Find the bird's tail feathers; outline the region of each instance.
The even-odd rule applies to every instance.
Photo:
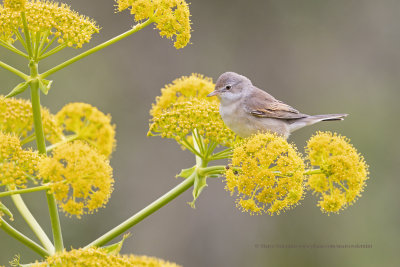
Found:
[[[325,114],[323,115],[317,115],[307,116],[307,117],[295,120],[290,124],[290,132],[292,132],[305,126],[311,125],[317,123],[321,121],[331,121],[342,120],[349,114]]]

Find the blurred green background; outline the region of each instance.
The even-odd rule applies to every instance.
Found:
[[[125,243],[122,252],[151,255],[174,261],[185,266],[399,266],[400,215],[399,210],[399,142],[397,136],[400,129],[399,119],[395,116],[399,111],[400,38],[399,23],[400,0],[326,0],[266,0],[262,1],[208,0],[193,0],[190,6],[193,25],[192,44],[181,50],[175,50],[170,40],[161,39],[152,26],[51,76],[54,83],[49,95],[42,98],[42,103],[55,113],[68,102],[77,101],[87,102],[112,115],[113,121],[117,126],[117,148],[111,160],[116,181],[115,190],[107,207],[92,215],[88,215],[79,220],[61,216],[66,248],[83,246],[145,206],[178,183],[174,177],[183,168],[192,167],[195,158],[187,151],[181,151],[174,141],[146,136],[151,105],[163,86],[178,77],[196,72],[216,79],[224,71],[234,71],[249,77],[257,87],[262,88],[281,100],[308,114],[343,113],[351,114],[342,122],[321,123],[298,131],[290,139],[302,150],[307,139],[317,130],[332,130],[349,137],[370,166],[370,179],[363,195],[356,204],[336,215],[326,216],[316,206],[317,199],[309,193],[298,207],[278,216],[251,216],[236,209],[233,200],[225,190],[222,180],[209,180],[209,185],[198,200],[194,210],[186,202],[193,200],[189,191],[132,229],[132,235]],[[133,22],[128,12],[114,14],[115,6],[112,0],[66,1],[79,12],[95,19],[103,29],[84,49],[106,40],[130,28]],[[36,255],[0,230],[0,264],[5,264],[18,252],[24,264],[36,259]],[[371,244],[371,249],[354,249],[301,248],[279,249],[255,248],[256,244],[344,244]],[[49,222],[45,196],[35,193],[24,198],[43,226],[49,229]],[[19,82],[19,78],[0,68],[0,93],[5,94]],[[61,53],[42,62],[39,68],[43,71],[80,51],[68,49]],[[0,47],[0,59],[23,70],[27,70],[26,62]],[[16,216],[15,223],[18,229],[27,229],[21,218]]]

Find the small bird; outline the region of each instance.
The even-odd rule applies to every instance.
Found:
[[[342,120],[349,114],[306,115],[302,113],[281,101],[278,100],[266,92],[254,86],[250,80],[246,77],[233,72],[224,72],[218,79],[216,83],[215,90],[208,95],[208,97],[217,96],[220,101],[220,114],[225,124],[239,136],[245,138],[255,133],[270,131],[282,136],[287,139],[292,132],[306,126],[314,124],[321,121],[327,121]]]

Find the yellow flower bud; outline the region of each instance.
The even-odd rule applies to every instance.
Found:
[[[81,141],[76,141],[60,145],[55,148],[52,153],[52,157],[47,157],[40,160],[39,165],[39,175],[46,182],[51,182],[51,189],[60,205],[65,212],[71,215],[76,215],[79,219],[82,214],[91,213],[102,207],[107,203],[113,189],[112,169],[107,159],[85,143]]]
[[[34,175],[38,171],[38,167],[39,157],[38,153],[27,150],[22,150],[19,139],[13,135],[0,132],[0,186],[8,186],[20,188],[25,188],[28,181],[27,175]]]
[[[196,128],[198,132],[202,132],[204,138],[215,142],[218,144],[230,147],[236,142],[237,138],[233,131],[227,128],[221,118],[219,112],[219,105],[215,102],[210,102],[203,99],[191,98],[190,101],[184,102],[178,102],[171,105],[169,109],[165,110],[162,114],[154,116],[149,130],[149,135],[161,135],[161,137],[172,138],[179,142],[181,144],[188,140],[188,135],[192,133]]]
[[[206,99],[207,101],[214,102],[218,102],[217,98],[207,98],[206,96],[214,90],[215,85],[210,77],[205,77],[200,74],[193,74],[190,76],[183,76],[175,80],[171,84],[167,84],[164,88],[161,89],[161,96],[156,97],[156,103],[152,105],[152,109],[150,111],[151,116],[155,116],[160,115],[163,111],[167,109],[172,105],[177,102],[182,102],[187,101],[192,98]]]
[[[21,138],[24,138],[33,133],[33,123],[32,106],[30,102],[26,100],[13,98],[6,98],[0,95],[0,131],[14,134]],[[50,113],[48,109],[42,107],[41,111],[44,131],[46,139],[53,143],[60,141],[62,136],[62,128],[58,127],[55,121],[54,116]]]
[[[364,159],[350,143],[348,139],[339,135],[328,132],[318,132],[308,141],[306,149],[311,165],[321,168],[322,174],[312,174],[308,179],[307,184],[309,188],[320,196],[320,200],[318,204],[322,211],[328,213],[337,212],[354,203],[361,194],[365,186],[365,182],[368,178],[368,166],[365,162]]]
[[[74,249],[70,251],[65,251],[53,255],[46,258],[46,262],[37,262],[32,265],[32,267],[56,267],[60,266],[64,267],[87,266],[87,267],[98,266],[129,267],[127,266],[138,267],[180,267],[177,264],[153,257],[132,255],[116,255],[108,254],[107,251],[101,248],[88,248],[86,249]]]
[[[288,143],[285,139],[270,133],[262,134],[261,133],[245,139],[234,148],[232,160],[230,165],[225,174],[226,178],[226,190],[231,192],[231,195],[236,194],[238,198],[236,202],[238,207],[242,210],[254,214],[258,214],[267,213],[271,215],[278,214],[297,205],[303,196],[304,186],[304,163],[301,157],[294,147]]]
[[[81,47],[85,43],[89,42],[93,34],[99,32],[99,28],[94,21],[71,10],[69,6],[65,4],[55,2],[38,0],[26,1],[9,0],[4,2],[4,7],[0,6],[0,40],[13,43],[17,39],[14,34],[15,30],[23,32],[23,24],[21,16],[15,9],[21,10],[24,5],[24,9],[29,31],[32,36],[42,35],[47,39],[53,35],[59,43],[66,43],[77,48]]]
[[[172,39],[175,35],[175,40],[174,45],[177,49],[185,47],[189,43],[191,35],[190,16],[188,5],[184,0],[116,0],[118,7],[118,11],[122,11],[129,8],[132,15],[133,13],[137,22],[150,18],[156,23],[156,27],[160,30],[160,35],[169,39]]]
[[[56,115],[56,120],[59,126],[61,126],[67,131],[77,134],[77,139],[84,140],[97,149],[102,154],[109,157],[115,148],[116,143],[115,136],[115,125],[111,125],[111,116],[103,113],[96,108],[86,103],[69,103],[60,110]]]
[[[20,12],[25,10],[25,6],[27,1],[25,0],[4,0],[4,4],[3,2],[5,8],[8,8],[14,11]]]

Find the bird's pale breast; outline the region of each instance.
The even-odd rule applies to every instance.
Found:
[[[279,119],[269,118],[262,118],[253,116],[247,113],[243,107],[237,103],[232,103],[228,105],[220,105],[220,113],[223,120],[226,125],[233,131],[238,135],[244,138],[256,133],[261,132],[265,132],[270,131],[286,137],[286,139],[289,135],[289,131],[287,123]]]

